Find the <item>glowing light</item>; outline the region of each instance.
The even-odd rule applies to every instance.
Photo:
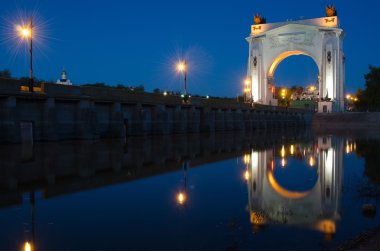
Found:
[[[167,96],[167,92],[166,91],[162,94],[165,96]]]
[[[209,99],[209,95],[208,96],[207,94],[206,99]]]
[[[335,234],[336,230],[336,226],[334,221],[327,219],[324,220],[322,220],[316,224],[316,228],[320,231],[326,234]]]
[[[350,152],[350,147],[347,143],[346,148],[346,153],[349,154]]]
[[[294,145],[291,145],[290,148],[290,154],[293,155],[294,155]]]
[[[286,166],[286,162],[285,158],[282,158],[281,161],[281,166],[284,167]]]
[[[178,72],[185,72],[187,67],[186,63],[182,61],[180,61],[179,63],[178,61],[177,68]]]
[[[185,203],[186,201],[186,195],[184,193],[180,192],[177,197],[177,202],[181,205]]]
[[[248,78],[244,81],[245,85],[247,85],[248,86],[251,82]]]
[[[315,160],[313,156],[310,156],[309,163],[309,164],[312,168],[315,164]]]
[[[250,162],[250,155],[249,154],[245,154],[244,156],[244,160],[243,158],[245,164],[249,164]]]
[[[30,28],[26,26],[17,25],[16,27],[16,31],[17,31],[19,36],[25,39],[26,38],[30,38],[32,33]]]
[[[310,86],[309,89],[311,91],[315,91],[316,89],[316,87],[314,86]]]
[[[281,157],[284,158],[286,154],[285,148],[283,144],[281,151]]]
[[[350,93],[349,95],[348,93],[346,96],[347,99],[350,99],[351,97]]]
[[[286,189],[279,184],[274,177],[273,173],[269,171],[267,175],[269,183],[274,190],[279,194],[285,198],[296,199],[302,198],[306,196],[311,192],[309,191],[305,192],[301,192],[291,191]]]
[[[245,180],[248,181],[250,177],[250,175],[248,171],[249,170],[245,171],[244,176]]]
[[[30,243],[28,242],[26,242],[24,246],[24,251],[32,251],[32,247]]]

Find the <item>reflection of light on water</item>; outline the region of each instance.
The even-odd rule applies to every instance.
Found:
[[[184,193],[180,192],[177,197],[177,202],[181,205],[185,203],[186,199],[186,195]]]
[[[285,158],[282,158],[281,161],[281,166],[284,167],[286,166],[286,162]]]
[[[291,145],[290,148],[290,154],[293,155],[294,155],[294,145]]]
[[[315,164],[315,160],[313,156],[310,156],[309,163],[309,164],[312,168]]]
[[[28,242],[26,242],[24,246],[24,251],[32,251],[32,248],[30,243]]]
[[[334,221],[327,219],[319,221],[316,225],[316,228],[320,231],[328,235],[331,235],[336,233],[336,226]]]

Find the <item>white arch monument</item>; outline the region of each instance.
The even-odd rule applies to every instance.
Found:
[[[247,40],[249,44],[248,71],[247,76],[251,97],[253,102],[269,105],[277,105],[277,101],[274,97],[274,72],[281,61],[290,56],[295,55],[306,55],[311,57],[315,62],[319,70],[319,106],[323,105],[325,111],[343,111],[344,107],[345,57],[343,51],[343,47],[344,31],[339,25],[335,10],[331,13],[327,13],[330,6],[326,9],[326,17],[276,23],[267,23],[259,16],[255,16],[255,24],[251,26],[251,33]]]

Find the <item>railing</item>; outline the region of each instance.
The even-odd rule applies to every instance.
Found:
[[[82,86],[73,86],[48,83],[36,83],[33,89],[34,93],[45,95],[49,97],[68,99],[81,99],[85,98],[102,102],[112,102],[114,101],[130,103],[139,103],[147,105],[157,105],[157,104],[178,106],[182,104],[182,98],[178,95],[166,95],[159,93],[151,93],[135,91],[127,89],[121,89],[110,87]],[[252,104],[244,102],[244,100],[237,100],[233,98],[217,98],[191,97],[191,105],[198,107],[208,107],[220,109],[253,109],[259,111],[277,111],[281,112],[285,111],[296,112],[311,112],[305,109],[293,108],[275,106],[270,106],[261,104],[253,103]],[[29,87],[27,83],[24,83],[18,80],[0,78],[0,94],[13,95],[11,94],[17,95],[29,93]]]

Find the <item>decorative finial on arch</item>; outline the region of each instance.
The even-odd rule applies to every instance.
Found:
[[[257,13],[256,15],[255,13],[254,20],[254,24],[256,25],[261,24],[265,24],[266,22],[266,18],[262,17],[261,15]]]
[[[332,4],[328,5],[326,7],[326,17],[338,16],[337,15],[337,11],[334,5]]]

